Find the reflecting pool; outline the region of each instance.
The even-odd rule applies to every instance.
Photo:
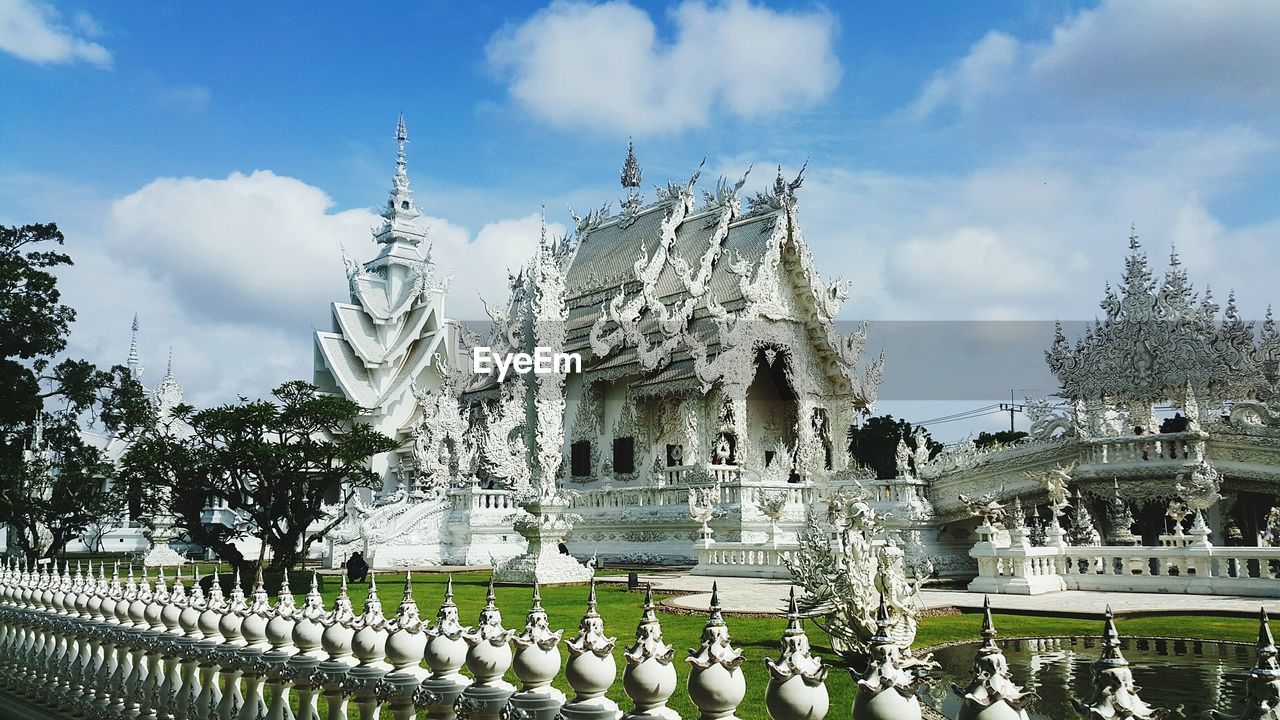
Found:
[[[1210,708],[1235,714],[1243,701],[1245,679],[1256,658],[1253,646],[1209,641],[1124,639],[1121,646],[1144,701],[1154,707],[1170,709],[1169,718],[1206,718]],[[1099,656],[1098,639],[1051,638],[1027,640],[1012,639],[997,641],[1008,660],[1014,680],[1041,697],[1028,710],[1034,720],[1063,720],[1080,717],[1069,704],[1072,698],[1087,700],[1091,693],[1091,666]],[[960,701],[950,687],[951,683],[966,686],[972,677],[971,665],[980,642],[948,647],[933,653],[941,668],[933,673],[934,683],[922,693],[922,699],[950,718],[956,718]]]

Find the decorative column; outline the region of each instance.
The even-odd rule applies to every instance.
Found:
[[[1121,653],[1119,636],[1115,627],[1111,609],[1107,606],[1101,645],[1102,656],[1093,664],[1093,678],[1094,692],[1088,704],[1072,700],[1072,704],[1080,714],[1091,720],[1109,720],[1113,718],[1123,718],[1135,720],[1155,720],[1164,714],[1148,705],[1139,696],[1139,688],[1135,685],[1128,662]]]
[[[1250,671],[1245,687],[1244,709],[1239,716],[1231,716],[1215,711],[1209,712],[1213,720],[1280,720],[1280,665],[1277,661],[1277,656],[1280,652],[1277,648],[1270,628],[1267,614],[1264,607],[1260,612],[1255,666]]]
[[[243,701],[240,705],[236,717],[242,720],[256,720],[266,711],[266,701],[263,688],[265,665],[261,659],[270,648],[267,637],[267,627],[272,615],[261,566],[258,566],[250,605],[238,613],[241,619],[240,631],[244,644],[235,653],[235,664],[243,670]]]
[[[677,687],[677,675],[673,662],[674,648],[663,641],[661,625],[655,611],[651,586],[647,586],[642,616],[636,630],[635,644],[624,652],[625,667],[623,673],[624,690],[634,703],[634,710],[624,716],[624,720],[680,720],[679,714],[665,705]]]
[[[927,681],[927,671],[938,666],[929,659],[904,658],[897,644],[889,635],[890,621],[885,599],[882,593],[876,617],[877,631],[870,641],[868,669],[857,679],[858,689],[853,708],[853,720],[922,720],[922,710],[916,694],[918,688]]]
[[[511,666],[513,658],[510,642],[514,632],[503,628],[501,615],[495,603],[494,581],[491,577],[486,598],[486,604],[480,613],[477,626],[466,630],[461,636],[468,646],[466,662],[476,681],[463,691],[457,703],[457,714],[468,720],[499,720],[502,710],[515,690],[514,686],[504,680],[503,675]]]
[[[551,632],[548,617],[541,604],[539,587],[536,583],[533,588],[532,606],[527,616],[525,632],[514,638],[516,649],[513,661],[513,670],[522,683],[521,691],[512,696],[510,705],[527,715],[530,720],[554,720],[566,699],[564,693],[550,686],[560,671],[561,656],[558,646],[564,630]]]
[[[428,640],[424,658],[432,673],[430,677],[422,682],[419,705],[425,706],[426,715],[433,720],[451,720],[455,717],[453,708],[463,689],[468,686],[469,680],[459,672],[467,659],[467,643],[462,637],[464,631],[459,618],[457,607],[453,600],[453,585],[451,575],[447,581],[445,595],[434,624],[425,629]]]
[[[430,673],[421,666],[427,643],[427,638],[413,594],[411,575],[407,571],[403,596],[395,617],[387,623],[386,659],[391,668],[382,681],[383,693],[389,701],[389,707],[393,720],[415,720],[417,716],[415,692]]]
[[[199,693],[195,700],[194,717],[198,720],[210,720],[221,700],[219,650],[224,639],[220,629],[222,616],[228,607],[222,592],[220,575],[216,571],[211,578],[210,594],[198,619],[198,625],[201,638],[197,644],[196,650],[201,661],[199,668]]]
[[[119,565],[118,561],[113,564],[113,571],[110,581],[104,579],[105,568],[100,567],[100,586],[102,590],[102,599],[99,607],[103,623],[101,634],[101,659],[96,668],[95,674],[90,681],[94,696],[93,704],[96,712],[100,710],[104,712],[114,703],[114,678],[118,668],[118,644],[122,638],[118,628],[119,620],[115,611],[117,604],[123,600],[123,589],[119,574]],[[18,598],[21,603],[24,591],[19,591]]]
[[[207,604],[197,578],[193,572],[193,587],[185,607],[179,616],[179,624],[183,633],[181,640],[182,656],[180,663],[180,677],[178,693],[175,699],[173,713],[176,720],[195,720],[197,703],[201,688],[197,675],[200,663],[200,642],[204,637],[200,627],[200,617],[207,608]]]
[[[597,598],[595,582],[592,578],[589,594],[587,610],[580,622],[578,636],[566,642],[570,656],[565,671],[566,679],[575,692],[574,699],[561,709],[561,717],[565,720],[618,720],[621,716],[618,705],[604,695],[616,679],[617,669],[612,654],[617,639],[605,636],[603,620],[597,611]]]
[[[214,653],[221,667],[222,694],[221,700],[216,709],[216,717],[220,720],[233,720],[245,701],[239,687],[243,669],[238,660],[238,651],[247,644],[242,634],[243,622],[248,610],[239,571],[234,574],[233,585],[229,599],[219,620],[219,630],[223,638],[221,645]]]
[[[782,637],[780,657],[776,662],[769,658],[764,659],[771,677],[765,696],[766,709],[773,720],[791,720],[798,717],[807,720],[822,720],[828,712],[830,703],[828,693],[824,683],[828,671],[821,659],[812,655],[808,639],[803,629],[793,587],[790,592],[788,610],[788,626]]]
[[[165,650],[161,658],[161,670],[164,678],[159,689],[160,700],[158,704],[158,710],[162,716],[178,716],[177,703],[183,688],[184,681],[181,662],[187,654],[192,642],[187,636],[181,622],[182,615],[186,610],[189,604],[179,567],[176,572],[173,587],[169,595],[169,600],[162,610],[161,619],[164,629]]]
[[[353,695],[362,719],[374,720],[378,717],[379,703],[377,695],[378,684],[392,667],[385,661],[385,649],[387,637],[386,620],[377,591],[375,575],[371,573],[369,577],[369,586],[361,616],[354,619],[352,626],[356,631],[352,638],[352,647],[357,663],[349,672],[347,686],[354,691]]]
[[[561,491],[553,489],[550,493],[530,497],[521,502],[521,506],[529,515],[518,517],[513,526],[528,542],[527,552],[502,563],[493,571],[496,582],[527,584],[564,584],[585,582],[594,576],[594,568],[582,564],[571,555],[559,553],[558,542],[571,531],[577,515],[569,512],[571,500]]]
[[[321,644],[327,658],[319,664],[314,675],[316,683],[322,686],[328,709],[328,720],[345,720],[348,716],[348,700],[345,688],[345,682],[349,672],[358,662],[352,655],[353,629],[354,616],[352,604],[348,595],[346,577],[343,576],[339,594],[334,602],[332,611],[321,621],[325,628],[321,637]]]
[[[735,711],[745,696],[746,687],[744,676],[740,668],[744,658],[741,651],[732,647],[729,631],[721,613],[717,584],[713,583],[708,619],[703,629],[701,647],[691,651],[687,660],[692,666],[688,682],[688,691],[692,701],[700,710],[699,720],[738,720]]]
[[[137,604],[136,622],[141,623],[143,606],[138,600],[140,589],[134,577],[132,564],[130,566],[123,594],[114,609],[119,626],[119,640],[116,647],[117,667],[114,683],[116,694],[110,709],[118,715],[123,715],[136,705],[135,690],[132,684],[141,653],[134,653],[134,645],[136,640],[134,612],[133,608]]]
[[[318,667],[328,656],[322,648],[322,636],[325,629],[323,622],[326,616],[321,595],[318,588],[318,577],[313,571],[310,589],[304,601],[303,607],[295,614],[291,640],[298,651],[287,660],[287,671],[293,679],[293,686],[298,698],[298,711],[297,720],[318,720],[318,704],[317,693],[319,689],[316,674]],[[274,703],[268,715],[268,720],[290,720],[284,703]]]
[[[288,572],[285,568],[278,594],[276,606],[271,610],[266,629],[268,649],[261,657],[262,674],[265,680],[265,685],[270,694],[270,703],[266,711],[266,720],[284,720],[286,709],[290,703],[290,683],[291,675],[288,669],[288,662],[298,651],[293,639],[297,609],[289,583]]]
[[[162,618],[163,613],[170,603],[170,597],[162,567],[157,574],[155,589],[143,612],[145,628],[140,635],[140,646],[146,649],[146,653],[143,661],[146,669],[145,677],[140,689],[141,712],[139,716],[143,720],[157,720],[161,705],[165,698],[163,694],[167,678],[166,671],[163,661],[168,646],[167,637],[167,629]]]
[[[988,598],[984,597],[984,615],[981,634],[984,642],[976,653],[973,665],[974,678],[966,688],[952,684],[952,690],[961,700],[962,704],[958,720],[1028,720],[1028,714],[1024,708],[1037,699],[1036,694],[1025,690],[1013,682],[1006,659],[995,642],[995,630]]]
[[[519,493],[519,504],[529,515],[515,521],[514,527],[528,542],[527,552],[500,565],[493,573],[497,582],[553,584],[583,582],[594,576],[594,569],[558,551],[558,540],[568,534],[579,517],[569,511],[572,499],[559,487],[564,449],[565,373],[555,372],[525,376],[525,440],[533,482],[526,492]],[[547,351],[554,355],[565,350],[567,316],[565,273],[569,257],[564,247],[547,238],[544,225],[538,251],[527,273],[532,297],[515,313],[522,330],[518,333],[521,346],[513,349],[529,353]]]

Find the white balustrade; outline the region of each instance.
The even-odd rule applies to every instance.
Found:
[[[698,564],[693,571],[695,575],[775,578],[785,579],[792,577],[785,561],[799,550],[799,545],[794,543],[783,544],[726,542],[711,541],[706,543],[700,542],[694,545],[698,556]]]
[[[1197,462],[1204,459],[1206,434],[1198,431],[1176,433],[1162,433],[1090,439],[1086,441],[1082,466],[1113,464],[1156,463],[1162,462],[1175,463]]]
[[[969,554],[977,560],[979,573],[968,589],[977,592],[1020,594],[1038,594],[1063,590],[1088,590],[1122,592],[1155,592],[1280,597],[1280,548],[1215,546],[1200,538],[1188,535],[1192,542],[1175,542],[1171,539],[1158,546],[1078,546],[1056,545],[1033,547],[1026,543],[1000,544],[987,540],[977,543]]]
[[[635,645],[626,651],[624,673],[596,608],[594,585],[577,636],[564,643],[570,657],[564,675],[574,692],[570,700],[550,685],[560,670],[560,631],[551,632],[536,593],[522,636],[504,628],[492,593],[475,629],[461,628],[450,585],[434,624],[422,623],[408,577],[396,616],[386,618],[373,580],[360,615],[354,613],[345,581],[329,612],[323,608],[315,576],[301,607],[295,602],[286,577],[273,605],[258,574],[248,603],[237,576],[226,598],[216,576],[207,595],[195,584],[188,592],[182,578],[128,574],[122,584],[118,565],[108,578],[104,568],[57,567],[32,571],[12,564],[0,569],[0,692],[17,715],[56,718],[139,718],[150,720],[315,720],[343,720],[354,703],[361,718],[389,717],[393,720],[528,717],[534,720],[620,718],[623,712],[605,694],[618,681],[635,708],[627,718],[678,718],[666,705],[676,688],[672,648],[664,643],[651,595],[645,599]],[[746,691],[740,653],[733,648],[717,603],[714,599],[701,648],[694,651],[687,693],[704,717],[732,718]],[[770,717],[821,720],[827,710],[820,663],[809,658],[798,617],[793,614],[779,661],[770,661],[774,679],[767,691]],[[512,667],[523,684],[519,692],[502,678]],[[794,673],[804,671],[807,680],[779,689]]]

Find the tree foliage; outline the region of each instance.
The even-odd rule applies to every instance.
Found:
[[[915,428],[910,422],[887,415],[869,418],[859,426],[852,426],[848,432],[849,450],[852,458],[863,465],[874,470],[880,479],[891,479],[897,475],[896,464],[896,451],[899,440],[904,439],[910,449],[915,449],[915,441],[913,435]],[[942,451],[944,445],[933,440],[926,429],[924,436],[930,459]]]
[[[983,431],[978,434],[974,440],[975,446],[979,448],[983,448],[992,447],[1014,443],[1024,438],[1028,437],[1028,433],[1024,431],[999,431],[992,433]]]
[[[244,557],[233,542],[247,533],[258,537],[271,551],[271,569],[291,567],[342,518],[330,518],[325,509],[326,494],[345,487],[345,497],[335,498],[343,504],[357,488],[377,486],[380,477],[367,466],[371,456],[397,448],[399,443],[356,420],[362,408],[345,398],[316,393],[316,386],[299,380],[282,384],[273,391],[274,400],[246,400],[202,410],[182,404],[152,432],[144,433],[125,455],[121,471],[129,486],[142,492],[144,504],[170,508],[193,541],[212,549],[223,559],[243,569],[257,559]],[[218,500],[247,521],[241,528],[204,522],[204,509],[210,500]]]
[[[142,388],[123,365],[104,370],[84,360],[58,358],[66,348],[70,325],[76,312],[61,302],[55,270],[72,264],[70,256],[52,247],[64,245],[64,236],[52,223],[0,228],[0,337],[0,520],[11,528],[10,540],[30,559],[54,556],[98,518],[116,514],[123,508],[120,495],[107,490],[115,472],[100,448],[86,441],[82,426],[92,424],[106,432],[126,437],[150,421],[150,409]]]

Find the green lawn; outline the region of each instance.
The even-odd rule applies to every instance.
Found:
[[[762,702],[769,677],[762,658],[777,655],[778,641],[786,621],[782,618],[728,617],[728,624],[736,647],[744,651],[748,691],[739,713],[742,718],[768,718]],[[1120,620],[1117,625],[1123,635],[1178,636],[1247,641],[1255,640],[1257,627],[1255,620],[1198,616],[1163,616]],[[599,608],[609,634],[620,639],[615,654],[619,664],[619,679],[610,695],[626,709],[628,702],[621,688],[622,649],[632,643],[644,594],[627,592],[623,586],[608,584],[598,588]],[[686,649],[697,647],[706,616],[664,614],[660,616],[666,641],[677,649],[677,669],[681,683],[670,704],[686,718],[698,715],[684,691],[689,665],[683,661]],[[995,621],[1001,636],[1095,635],[1101,631],[1100,621],[1043,618],[996,614]],[[541,594],[553,628],[566,628],[565,639],[573,637],[585,607],[587,591],[583,586],[545,588]],[[980,615],[968,614],[925,618],[918,634],[917,646],[978,639]],[[455,600],[465,623],[474,623],[484,603],[486,576],[477,572],[455,576]],[[529,588],[499,587],[496,595],[507,628],[522,629],[530,597]],[[415,575],[414,596],[424,618],[433,618],[443,596],[445,575]],[[846,671],[834,668],[826,683],[832,698],[831,718],[849,717],[855,685]],[[404,574],[378,574],[378,590],[385,612],[393,614],[402,594]],[[826,658],[834,658],[821,631],[809,624],[810,638],[817,652]],[[367,585],[352,586],[351,595],[358,613],[363,603]],[[338,591],[338,583],[330,581],[323,592],[328,606]],[[309,582],[295,577],[294,585],[302,596]],[[560,679],[556,685],[571,695],[571,689]]]

